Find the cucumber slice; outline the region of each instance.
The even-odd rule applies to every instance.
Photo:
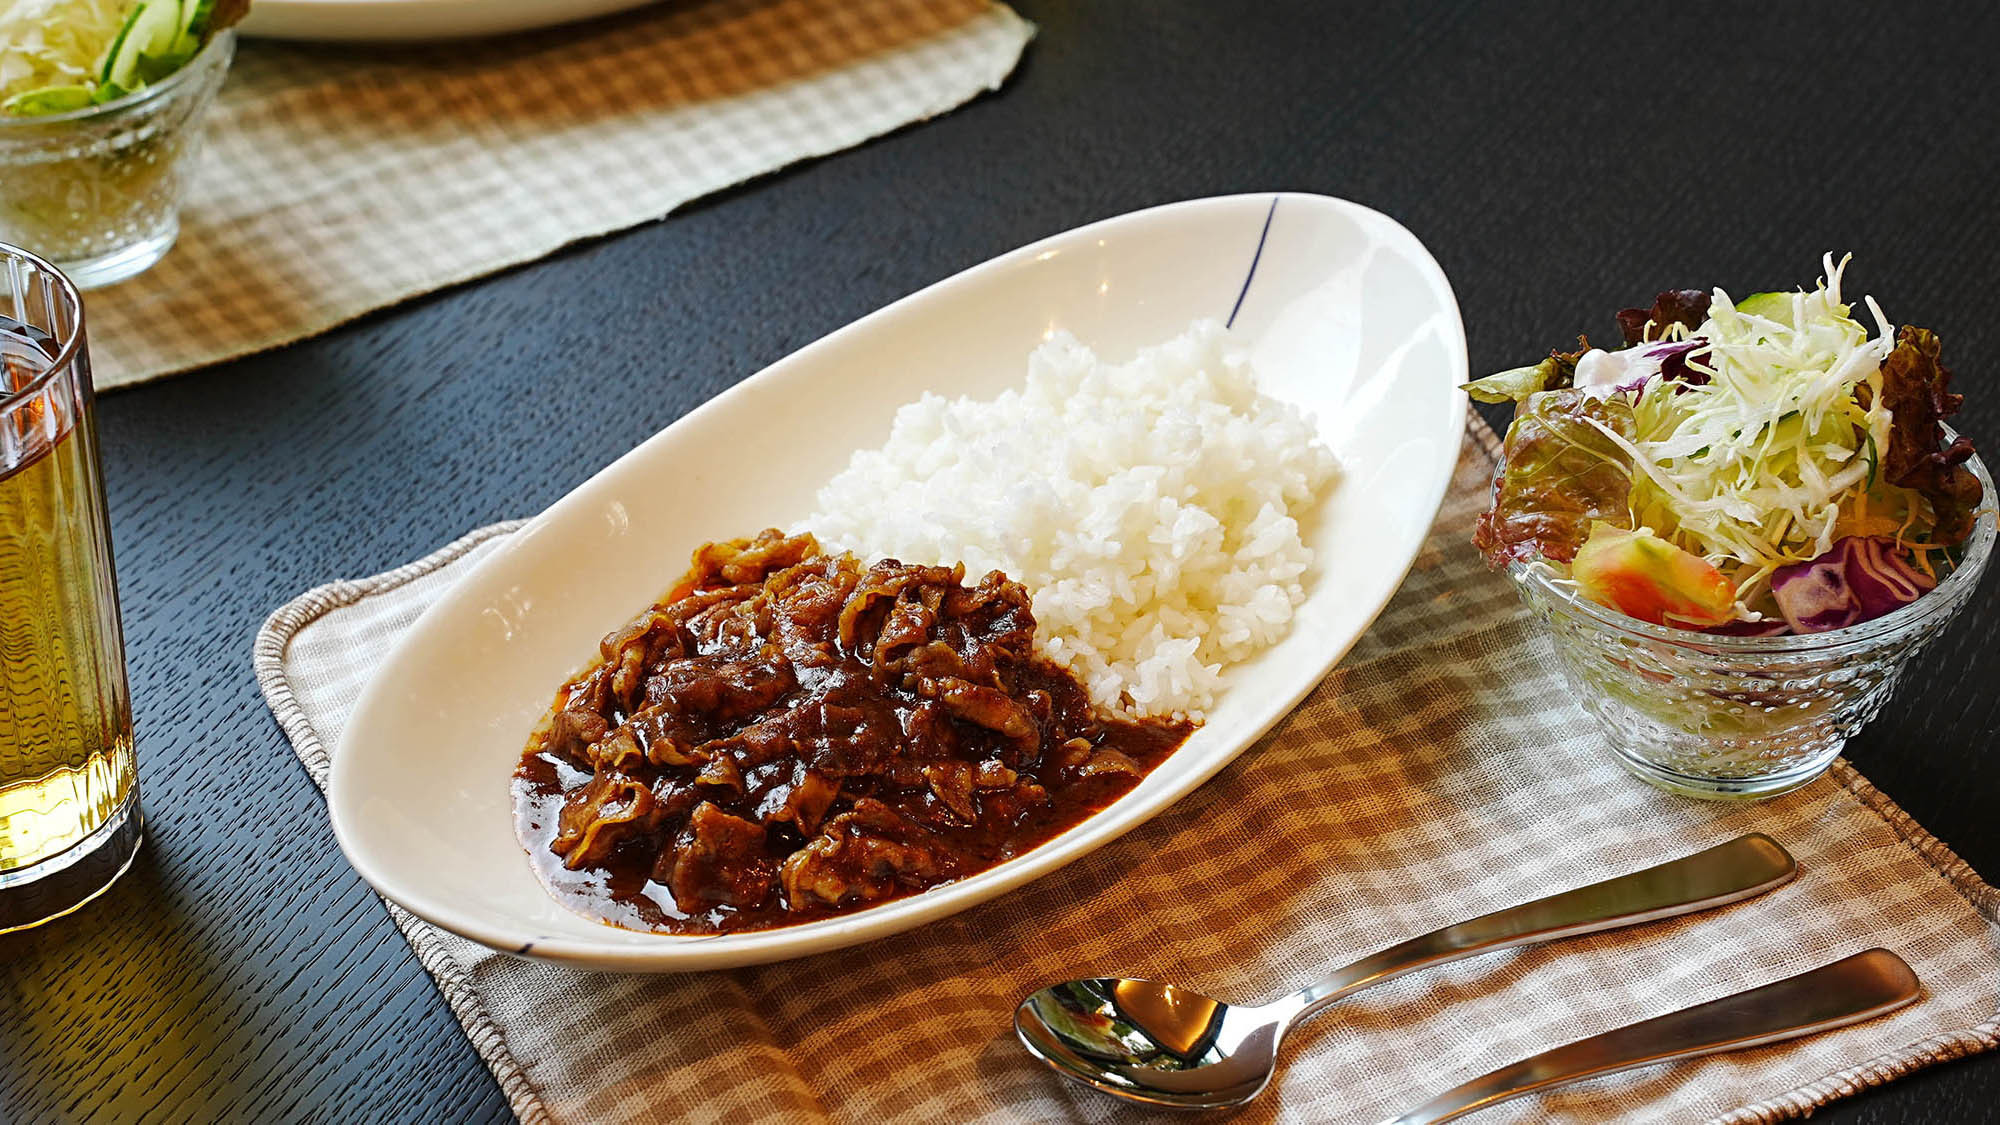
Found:
[[[135,68],[135,76],[140,86],[149,85],[160,81],[178,70],[189,60],[190,56],[171,53],[164,57],[157,57],[149,53],[141,52],[138,57]]]
[[[99,69],[98,80],[103,84],[114,84],[111,74],[114,61],[119,58],[141,15],[141,7],[136,7],[128,13],[124,23],[114,37]]]
[[[1751,295],[1736,303],[1736,308],[1742,312],[1772,320],[1790,327],[1794,294],[1787,292],[1765,292]]]
[[[199,40],[185,34],[178,34],[163,53],[141,50],[137,63],[137,76],[142,83],[148,84],[160,81],[177,71],[191,61],[199,52],[201,45]]]
[[[215,0],[180,0],[183,10],[179,31],[181,39],[192,39],[197,49],[205,37],[214,12]]]
[[[62,113],[90,107],[93,103],[93,87],[81,85],[61,85],[41,88],[22,92],[0,103],[0,111],[20,115],[34,115]]]
[[[168,56],[183,27],[182,0],[143,0],[131,14],[107,55],[101,80],[131,89],[145,82],[140,72],[141,55],[147,55],[157,60]]]

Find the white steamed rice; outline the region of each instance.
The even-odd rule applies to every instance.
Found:
[[[1052,338],[1031,355],[1026,386],[985,402],[928,395],[899,409],[885,447],[860,453],[816,495],[819,511],[804,523],[830,548],[924,564],[964,562],[969,579],[999,568],[1031,591],[1043,651],[1084,681],[1097,705],[1132,715],[1202,717],[1215,698],[1224,671],[1285,635],[1313,559],[1296,522],[1337,475],[1337,464],[1298,409],[1258,393],[1247,361],[1218,323],[1205,321],[1123,365],[1107,364],[1067,333]]]

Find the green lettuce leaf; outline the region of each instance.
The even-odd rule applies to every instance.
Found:
[[[1624,530],[1634,527],[1629,507],[1633,467],[1628,455],[1591,422],[1595,421],[1630,440],[1636,428],[1632,407],[1624,396],[1590,397],[1572,387],[1535,394],[1520,406],[1505,438],[1505,460],[1495,476],[1492,507],[1478,519],[1473,541],[1493,567],[1540,558],[1566,563],[1573,559],[1596,521]]]
[[[1981,484],[1963,464],[1974,452],[1971,441],[1961,434],[1946,445],[1941,420],[1959,410],[1963,396],[1948,391],[1950,372],[1939,362],[1940,342],[1931,331],[1906,325],[1897,332],[1897,345],[1882,364],[1883,403],[1893,416],[1890,440],[1882,456],[1882,472],[1888,483],[1916,491],[1929,501],[1934,518],[1930,541],[1948,546],[1962,542],[1973,526],[1973,510],[1981,498]]]
[[[1577,360],[1585,353],[1578,351],[1569,353],[1553,352],[1538,364],[1515,368],[1489,375],[1461,386],[1474,400],[1485,403],[1523,402],[1534,393],[1572,387]]]
[[[1580,335],[1577,350],[1566,352],[1552,350],[1548,357],[1536,364],[1502,371],[1462,385],[1474,400],[1487,403],[1515,402],[1518,406],[1534,393],[1573,387],[1576,364],[1591,348],[1588,338]]]

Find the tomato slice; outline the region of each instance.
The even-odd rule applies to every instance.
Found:
[[[1727,579],[1705,560],[1656,536],[1650,529],[1622,530],[1600,521],[1596,523],[1572,563],[1572,576],[1586,597],[1640,620],[1670,627],[1702,627],[1722,624],[1735,618],[1734,591]]]

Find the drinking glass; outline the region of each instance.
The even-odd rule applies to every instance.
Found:
[[[72,911],[109,886],[132,863],[142,832],[121,629],[94,423],[82,304],[75,286],[45,260],[0,243],[0,933],[32,926]]]
[[[1881,710],[1905,665],[1961,611],[1974,592],[1995,545],[1994,484],[1977,456],[1967,463],[1983,488],[1973,532],[1936,588],[1882,618],[1827,632],[1769,637],[1732,637],[1647,624],[1583,597],[1547,563],[1513,563],[1508,569],[1524,600],[1550,633],[1556,655],[1578,703],[1596,719],[1619,764],[1640,778],[1668,790],[1702,798],[1762,798],[1797,789],[1823,774],[1848,740]]]
[[[0,113],[0,241],[22,246],[58,264],[80,288],[94,288],[132,277],[158,262],[178,236],[180,208],[199,152],[202,118],[226,75],[235,48],[232,30],[217,33],[198,55],[165,79],[104,105],[58,114],[20,116]]]

